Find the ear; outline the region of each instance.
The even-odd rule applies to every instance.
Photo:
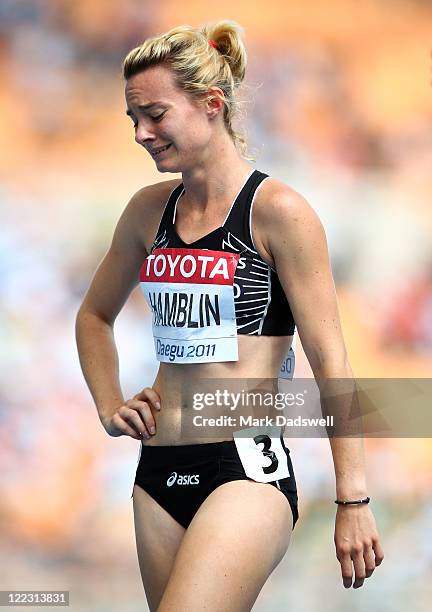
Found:
[[[224,94],[221,88],[213,87],[208,90],[206,101],[206,110],[209,118],[213,118],[217,116],[221,112],[223,112],[224,106]]]

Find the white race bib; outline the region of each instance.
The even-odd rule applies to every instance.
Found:
[[[280,428],[253,428],[244,429],[233,433],[235,444],[244,469],[247,476],[258,482],[262,482],[266,483],[281,479],[290,477],[286,452],[282,445],[280,437]]]
[[[235,272],[239,259],[239,254],[203,249],[171,248],[156,249],[145,260],[140,272],[140,286],[153,314],[153,332],[157,359],[162,362],[173,363],[196,363],[234,361],[238,361],[238,348],[233,285]]]

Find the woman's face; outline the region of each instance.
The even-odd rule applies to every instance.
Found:
[[[187,94],[176,87],[171,71],[167,66],[160,65],[149,68],[129,78],[126,83],[125,95],[127,106],[127,112],[134,124],[136,142],[144,147],[153,158],[160,172],[180,172],[201,164],[210,153],[210,143],[216,122],[210,120],[218,114],[208,105],[198,105]],[[169,144],[166,150],[158,151]]]

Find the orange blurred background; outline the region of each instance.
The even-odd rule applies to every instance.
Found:
[[[121,63],[126,52],[146,38],[181,24],[197,25],[219,19],[234,19],[244,27],[249,60],[243,97],[250,148],[257,153],[256,167],[287,183],[307,198],[321,218],[326,229],[348,353],[355,376],[375,378],[429,377],[432,369],[431,56],[432,4],[426,0],[320,0],[219,3],[125,0],[118,1],[0,0],[0,191],[4,221],[0,238],[3,343],[0,426],[1,492],[1,589],[70,589],[72,610],[141,610],[145,607],[135,550],[130,496],[139,447],[132,439],[106,437],[80,372],[74,337],[75,314],[96,267],[108,247],[117,220],[132,194],[146,184],[165,179],[156,171],[152,160],[135,144],[130,120],[125,116]],[[300,516],[288,554],[265,587],[253,610],[337,610],[370,607],[378,611],[426,610],[431,594],[432,555],[430,551],[432,447],[430,439],[383,439],[366,439],[370,493],[386,556],[384,564],[359,592],[344,591],[332,543],[334,479],[327,440],[290,440],[299,491]],[[138,289],[134,292],[115,325],[124,391],[128,397],[151,382],[156,371],[148,310]],[[296,377],[311,375],[300,349]]]

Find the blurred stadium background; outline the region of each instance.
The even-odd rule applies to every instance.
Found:
[[[69,589],[73,611],[146,610],[134,545],[131,491],[139,444],[128,438],[109,439],[100,424],[79,368],[74,338],[74,317],[96,267],[108,247],[116,222],[130,196],[143,185],[170,177],[157,174],[152,160],[134,143],[131,122],[125,115],[121,63],[126,52],[145,38],[180,24],[196,25],[221,18],[236,19],[245,29],[249,60],[244,96],[250,146],[257,152],[256,167],[286,182],[310,200],[326,227],[346,341],[353,370],[357,377],[429,377],[432,370],[432,247],[431,234],[432,114],[430,61],[432,8],[431,0],[321,0],[214,3],[141,0],[0,0],[0,192],[3,222],[0,236],[2,360],[0,426],[0,589]],[[288,554],[264,588],[254,610],[336,611],[368,609],[381,612],[429,610],[432,599],[432,445],[430,439],[366,439],[369,489],[386,556],[383,566],[357,591],[343,589],[333,544],[334,480],[328,440],[289,440],[299,489],[300,515]],[[116,332],[124,391],[128,397],[152,382],[156,368],[145,301],[136,289],[117,321]],[[307,364],[300,354],[296,376],[309,375]]]

